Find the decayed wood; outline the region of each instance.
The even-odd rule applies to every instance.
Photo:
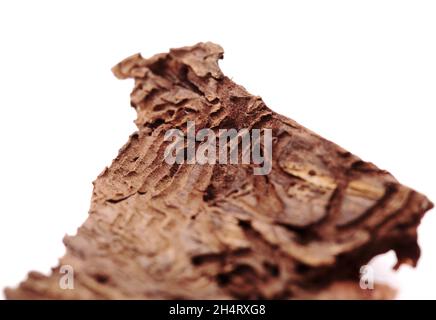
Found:
[[[393,290],[377,284],[374,291],[359,289],[359,269],[373,257],[392,249],[397,253],[398,265],[405,263],[415,265],[419,257],[416,229],[424,213],[433,206],[426,197],[400,184],[388,173],[362,160],[289,119],[275,113],[265,106],[261,98],[252,95],[223,75],[217,62],[223,55],[222,47],[211,43],[201,43],[194,46],[177,49],[145,59],[138,54],[124,60],[112,70],[121,79],[134,78],[135,86],[131,96],[132,105],[136,110],[138,131],[131,136],[110,167],[105,169],[95,181],[89,217],[75,235],[64,238],[67,252],[50,276],[32,272],[18,288],[5,290],[7,298],[91,299],[242,298],[392,298]],[[171,128],[182,128],[188,120],[195,121],[196,128],[272,128],[274,137],[271,173],[265,176],[253,175],[253,164],[206,165],[194,164],[168,165],[163,159],[165,147],[164,133]],[[59,287],[60,269],[64,264],[74,267],[74,290],[65,290]]]

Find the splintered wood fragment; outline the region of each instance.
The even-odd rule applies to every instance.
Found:
[[[393,289],[376,284],[374,290],[363,290],[359,284],[359,269],[376,255],[395,250],[399,264],[406,263],[416,266],[420,253],[417,243],[417,228],[424,213],[432,207],[432,203],[423,195],[399,183],[393,176],[306,129],[297,123],[270,110],[259,97],[252,95],[222,74],[217,62],[223,57],[222,47],[212,43],[199,43],[145,59],[139,54],[131,56],[114,67],[113,72],[120,79],[133,78],[135,82],[130,101],[137,112],[137,128],[111,165],[102,172],[96,180],[89,217],[74,236],[64,238],[67,251],[49,276],[33,272],[17,288],[5,290],[8,299],[248,299],[263,298],[298,299],[302,298],[383,299],[394,297]],[[208,127],[218,133],[220,129],[271,129],[273,138],[272,153],[272,170],[266,175],[254,175],[256,164],[168,164],[163,157],[169,142],[165,140],[165,132],[176,127],[186,133],[187,121],[193,121],[197,131]],[[73,289],[61,285],[67,275],[61,269],[69,265],[74,272]]]

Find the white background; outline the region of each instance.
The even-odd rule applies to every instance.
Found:
[[[115,80],[110,71],[111,66],[130,55],[140,51],[145,56],[201,41],[215,41],[225,48],[225,58],[221,65],[224,72],[253,93],[262,96],[267,105],[394,174],[399,180],[436,200],[435,175],[436,152],[434,148],[436,103],[436,2],[432,1],[243,1],[118,1],[77,1],[0,1],[0,16],[0,288],[17,285],[30,269],[47,273],[65,251],[61,241],[65,233],[73,234],[87,216],[94,179],[112,160],[134,129],[135,111],[128,105],[132,82]],[[395,260],[392,253],[376,261],[377,277],[400,289],[399,298],[435,298],[436,266],[436,216],[430,211],[419,230],[422,258],[417,269],[403,267],[396,275],[389,271]]]

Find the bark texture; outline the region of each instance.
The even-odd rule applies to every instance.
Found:
[[[266,107],[261,98],[252,95],[222,74],[217,61],[224,56],[222,48],[214,43],[200,43],[194,46],[176,49],[145,59],[138,54],[126,59],[113,68],[114,74],[120,79],[134,78],[135,84],[130,100],[137,113],[137,128],[111,165],[102,172],[94,183],[90,214],[75,236],[65,236],[66,253],[48,277],[34,271],[17,288],[5,290],[8,299],[142,299],[301,298],[393,298],[393,289],[378,284],[375,291],[361,290],[359,286],[359,269],[375,256],[394,249],[399,263],[416,265],[420,252],[417,242],[417,229],[423,214],[433,206],[425,196],[399,183],[393,176]],[[254,164],[205,165],[195,164],[168,165],[164,160],[165,132],[173,127],[186,131],[187,120],[194,121],[197,129],[248,128],[271,128],[273,132],[272,172],[264,176],[253,175]],[[59,287],[61,265],[71,265],[74,269],[74,290],[64,290]]]

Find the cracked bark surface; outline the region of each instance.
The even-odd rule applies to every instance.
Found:
[[[387,286],[377,285],[375,291],[361,290],[359,286],[359,268],[376,255],[395,249],[399,264],[417,265],[420,253],[417,243],[417,228],[424,213],[432,207],[432,203],[423,195],[399,183],[392,175],[361,159],[310,131],[293,121],[270,110],[259,97],[252,95],[222,74],[217,61],[224,56],[222,48],[214,43],[200,43],[194,46],[176,49],[145,59],[139,54],[129,57],[112,69],[119,79],[134,78],[135,83],[130,102],[137,112],[137,128],[111,165],[100,174],[94,184],[90,214],[75,236],[65,236],[66,253],[48,277],[33,271],[17,288],[5,290],[8,299],[232,299],[236,298],[325,299],[333,298],[366,299],[392,298],[395,292]],[[274,137],[271,174],[264,176],[252,175],[254,164],[214,165],[166,164],[163,154],[168,142],[163,141],[165,132],[173,127],[185,130],[187,120],[194,121],[197,129],[248,128],[272,128]],[[61,265],[71,265],[74,269],[74,290],[62,290],[59,286]]]

